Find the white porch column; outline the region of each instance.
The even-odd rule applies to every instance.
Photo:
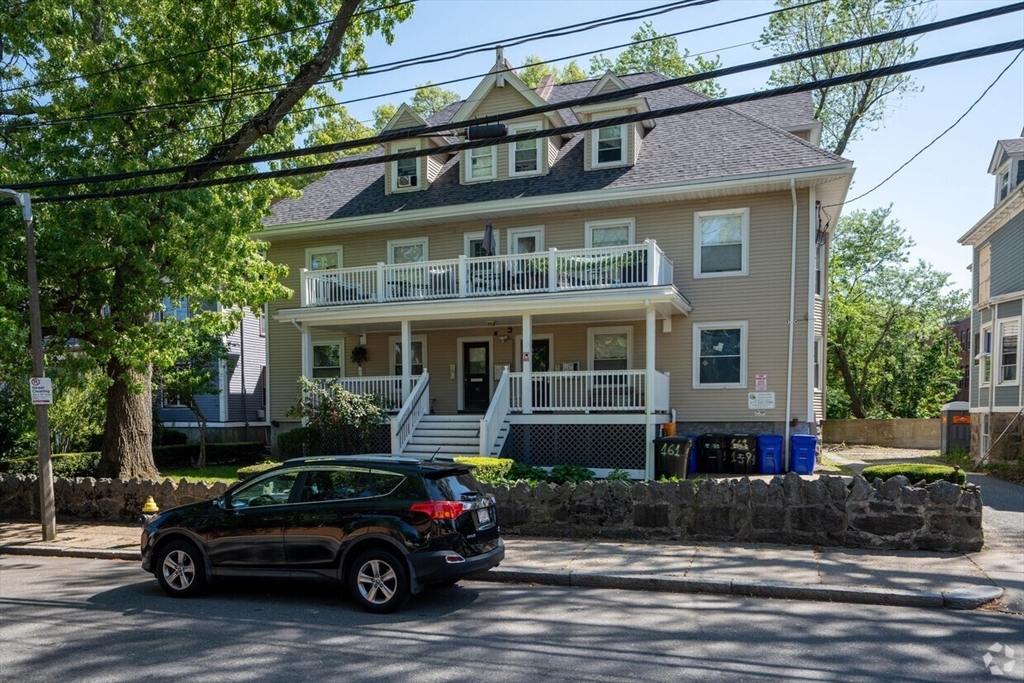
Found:
[[[654,448],[655,428],[653,418],[653,410],[655,394],[655,368],[656,346],[656,319],[654,306],[648,300],[646,304],[645,365],[645,399],[646,445],[646,475],[648,479],[654,480]]]
[[[402,379],[401,383],[403,404],[408,398],[411,392],[411,372],[412,368],[411,347],[411,322],[407,319],[401,320],[401,349],[402,371]]]
[[[522,320],[522,385],[521,390],[522,394],[522,414],[532,414],[532,316],[529,314],[524,314]]]
[[[303,324],[301,328],[301,368],[302,376],[308,379],[312,379],[313,375],[313,353],[311,328]]]

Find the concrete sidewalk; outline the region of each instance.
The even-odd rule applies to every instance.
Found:
[[[1018,604],[1016,582],[1024,571],[1021,555],[993,549],[971,554],[891,551],[753,544],[741,545],[718,544],[688,545],[661,542],[639,543],[585,540],[557,540],[508,537],[506,559],[498,568],[474,578],[478,580],[676,592],[688,592],[759,597],[961,609],[972,609],[988,603],[987,609],[1024,614],[1024,604]],[[0,524],[0,554],[105,558],[138,562],[140,527],[90,524],[59,524],[56,542],[42,542],[38,523],[4,522]],[[991,574],[982,568],[994,564],[1018,569]]]

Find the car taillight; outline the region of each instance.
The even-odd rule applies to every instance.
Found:
[[[461,515],[466,509],[464,503],[452,501],[430,501],[432,502],[415,503],[410,506],[410,510],[416,512],[423,512],[435,520],[455,519]]]

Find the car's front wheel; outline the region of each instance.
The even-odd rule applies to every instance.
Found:
[[[201,553],[193,543],[185,540],[175,540],[164,546],[158,553],[156,564],[156,577],[163,590],[170,596],[183,598],[194,597],[201,593],[205,585],[205,567]]]
[[[348,587],[352,597],[364,610],[375,613],[390,613],[402,606],[409,596],[408,578],[404,563],[392,553],[381,549],[370,549],[357,557],[347,578]]]

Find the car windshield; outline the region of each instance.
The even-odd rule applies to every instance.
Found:
[[[438,495],[437,499],[457,501],[473,500],[482,497],[478,484],[471,474],[465,471],[460,471],[442,476],[431,477],[427,478],[428,484]]]

